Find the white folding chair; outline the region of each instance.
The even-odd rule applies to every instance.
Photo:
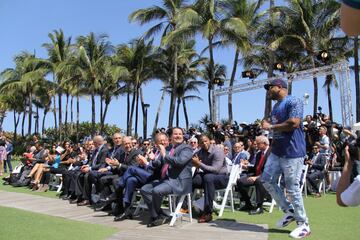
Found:
[[[224,196],[222,200],[221,207],[219,212],[218,217],[221,217],[223,214],[228,198],[229,192],[230,194],[230,199],[231,209],[233,213],[234,211],[234,205],[233,192],[233,188],[236,184],[238,178],[241,172],[241,165],[233,165],[231,169],[231,170],[228,183],[226,188],[225,191]]]
[[[306,179],[309,166],[310,165],[306,164],[303,167],[303,175],[301,180],[300,191],[302,193],[304,189],[304,191],[305,197],[307,197],[307,183]]]
[[[190,192],[186,194],[182,195],[170,194],[168,196],[169,200],[169,204],[170,216],[172,216],[169,226],[174,226],[175,223],[178,218],[180,218],[182,222],[183,217],[185,217],[189,218],[189,221],[192,222],[192,208],[191,201],[192,201]],[[180,211],[182,206],[185,199],[186,197],[187,199],[188,209],[188,213],[184,213]],[[192,167],[192,176],[194,176],[196,169],[195,167]],[[179,198],[179,200],[176,205],[176,202],[177,198]]]

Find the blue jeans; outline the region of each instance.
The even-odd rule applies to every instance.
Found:
[[[271,153],[268,158],[262,175],[261,180],[265,188],[284,212],[290,209],[294,209],[294,214],[295,220],[299,223],[308,222],[304,206],[303,201],[302,195],[300,191],[300,182],[304,161],[304,157],[296,158],[283,158],[279,157],[272,153]],[[278,184],[278,177],[283,173],[284,177],[286,190],[289,197],[291,204],[285,196],[284,193],[277,184]]]

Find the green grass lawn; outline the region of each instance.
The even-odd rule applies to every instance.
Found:
[[[48,237],[52,239],[78,239],[83,236],[89,239],[103,239],[117,231],[114,229],[92,224],[76,222],[59,218],[42,215],[9,208],[4,208],[0,207],[0,224],[7,227],[0,227],[0,236],[7,236],[7,239],[45,239]],[[343,208],[336,205],[336,197],[334,193],[330,193],[320,198],[314,198],[310,196],[304,200],[307,213],[309,220],[312,233],[309,239],[316,239],[334,240],[343,239],[345,240],[360,239],[360,207],[350,208]],[[268,224],[269,228],[269,239],[275,240],[282,239],[289,239],[288,235],[295,227],[295,222],[283,229],[275,228],[276,221],[282,217],[282,212],[275,207],[274,211],[270,214],[267,212],[261,215],[250,216],[245,212],[236,211],[233,213],[226,209],[222,219],[237,220],[245,223]],[[0,190],[32,194],[55,198],[57,197],[55,191],[50,191],[43,193],[34,192],[27,188],[17,188],[2,185],[2,180],[0,180]],[[64,232],[63,229],[69,228]]]
[[[309,239],[316,239],[334,240],[343,239],[345,240],[360,239],[360,207],[348,208],[339,207],[336,203],[336,197],[335,193],[330,193],[320,198],[314,198],[310,196],[304,200],[306,209],[310,224],[310,227],[312,232]],[[276,228],[276,221],[282,217],[283,213],[275,207],[273,212],[271,214],[267,212],[261,215],[249,215],[245,212],[236,211],[233,213],[230,211],[226,211],[223,216],[224,219],[235,219],[241,222],[261,224],[268,224],[269,228],[269,239],[277,240],[280,239],[289,239],[288,234],[295,228],[296,224],[294,223],[283,229]]]
[[[0,220],[0,233],[1,239],[21,239],[32,240],[30,239],[38,240],[45,239],[58,240],[85,239],[90,240],[105,239],[119,231],[115,228],[107,227],[101,225],[69,220],[63,218],[50,216],[6,207],[0,207],[0,211],[1,215]]]

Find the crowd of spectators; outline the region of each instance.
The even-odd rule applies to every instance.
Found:
[[[242,172],[238,179],[236,188],[240,196],[239,210],[247,211],[251,214],[260,214],[264,213],[263,202],[272,199],[262,185],[260,178],[270,152],[272,133],[261,129],[258,124],[208,124],[207,135],[192,127],[187,132],[179,128],[158,130],[153,139],[138,139],[118,133],[107,139],[99,135],[76,143],[65,141],[61,143],[51,144],[44,143],[35,135],[22,156],[22,171],[13,174],[5,180],[14,186],[27,186],[34,191],[48,191],[50,182],[60,174],[63,183],[60,198],[78,206],[92,205],[96,211],[108,211],[114,215],[114,222],[132,218],[133,195],[139,190],[150,212],[151,217],[148,226],[150,227],[162,224],[166,221],[166,214],[160,209],[163,197],[170,193],[185,194],[199,188],[204,190],[204,203],[198,222],[211,222],[214,209],[215,190],[225,188],[229,179],[229,173],[233,165],[241,164]],[[344,146],[357,138],[348,128],[332,122],[323,114],[319,114],[315,117],[308,115],[304,121],[304,128],[307,146],[307,156],[304,163],[309,165],[307,176],[309,192],[320,198],[319,183],[325,178],[328,191],[333,184],[329,172],[341,170],[344,164]],[[13,147],[9,140],[0,139],[0,173],[13,170],[10,161]],[[256,197],[249,196],[249,189],[252,185],[256,190],[252,191]],[[354,178],[357,174],[358,167],[354,167]],[[190,167],[195,167],[196,171],[192,175]],[[185,204],[182,211],[187,211]],[[6,163],[6,167],[2,167],[2,163]]]

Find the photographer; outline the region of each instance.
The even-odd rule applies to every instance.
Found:
[[[343,168],[342,175],[339,181],[337,188],[336,194],[337,200],[337,204],[344,207],[349,206],[356,206],[360,205],[360,175],[357,175],[351,184],[351,177],[355,161],[359,162],[360,156],[360,138],[357,138],[356,143],[353,142],[345,147],[345,163]]]

